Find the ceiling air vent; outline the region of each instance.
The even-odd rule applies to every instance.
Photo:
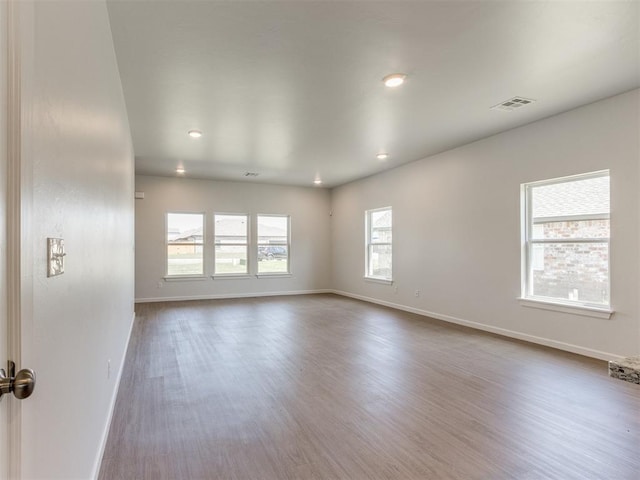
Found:
[[[499,110],[504,111],[513,111],[531,104],[535,102],[535,100],[517,96],[493,106],[491,109]]]
[[[246,172],[242,175],[245,177],[255,177],[259,176],[259,173],[255,172]]]

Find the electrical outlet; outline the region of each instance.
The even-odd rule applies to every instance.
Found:
[[[159,288],[159,289],[163,287],[163,282],[161,281],[160,280],[157,284],[157,288]]]
[[[398,292],[398,286],[396,286],[398,285],[394,286],[394,293],[397,294]]]
[[[419,290],[415,290],[414,295],[416,298],[421,296],[421,291]]]
[[[111,361],[109,358],[107,361],[107,379],[110,379],[111,367]]]

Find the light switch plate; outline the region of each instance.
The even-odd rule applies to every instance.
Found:
[[[64,258],[66,255],[64,248],[64,240],[60,238],[47,238],[47,276],[51,277],[63,274],[64,272]]]

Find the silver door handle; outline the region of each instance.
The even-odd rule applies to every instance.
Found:
[[[14,396],[19,399],[24,399],[30,396],[35,388],[36,380],[35,372],[31,369],[23,369],[14,375],[15,365],[10,360],[9,365],[9,370],[10,374],[8,377],[4,369],[0,369],[0,396],[13,392]]]

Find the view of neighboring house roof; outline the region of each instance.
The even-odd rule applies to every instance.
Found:
[[[216,236],[220,236],[222,235],[232,237],[243,237],[247,235],[247,227],[244,219],[240,219],[243,218],[238,216],[234,217],[220,216],[219,218],[217,215],[214,227]]]
[[[533,207],[532,218],[558,217],[582,215],[605,214],[610,212],[609,186],[609,176],[603,176],[568,182],[537,186],[533,187],[532,193]]]
[[[285,229],[273,226],[261,226],[260,231],[261,237],[287,237],[287,230]]]
[[[215,221],[215,236],[234,237],[244,237],[247,233],[246,226],[236,218],[225,218],[223,217]],[[287,229],[274,225],[260,223],[259,227],[260,237],[287,237]]]
[[[201,226],[200,228],[190,229],[182,231],[173,231],[168,233],[168,241],[173,242],[200,240],[204,239],[203,238],[203,229]]]
[[[215,228],[217,236],[232,237],[244,237],[247,233],[245,225],[232,218],[225,218],[216,222]],[[203,227],[193,229],[189,229],[182,231],[173,230],[168,232],[168,241],[173,242],[187,242],[196,240],[201,241],[203,238]],[[260,229],[261,237],[287,237],[287,230],[281,227],[261,224]]]
[[[382,212],[374,212],[374,215],[372,215],[372,226],[376,229],[380,229],[391,228],[392,222],[392,210],[386,210]]]

